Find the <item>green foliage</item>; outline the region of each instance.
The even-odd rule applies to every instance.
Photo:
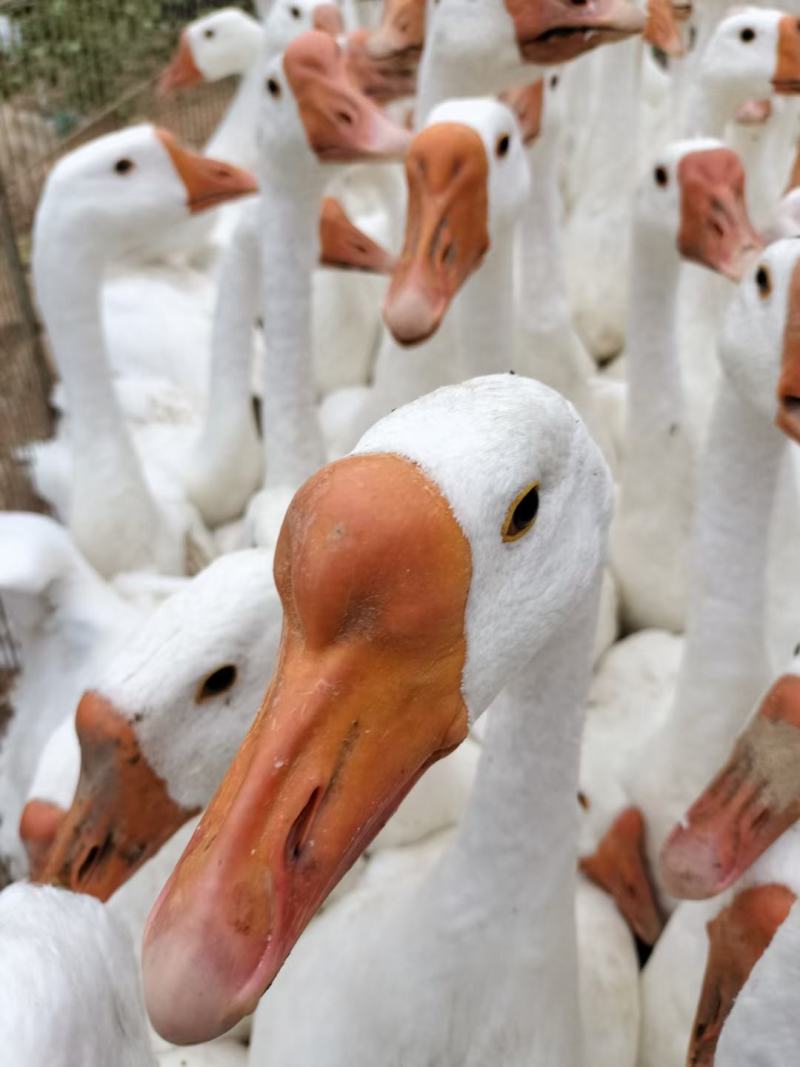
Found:
[[[180,26],[215,4],[194,0],[57,0],[16,0],[9,4],[0,4],[0,13],[10,20],[9,39],[0,52],[0,97],[7,99],[22,95],[61,126],[68,126],[97,111],[129,88],[152,75],[174,47]]]

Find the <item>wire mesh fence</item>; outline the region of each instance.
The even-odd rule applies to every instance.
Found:
[[[160,99],[153,89],[156,75],[175,46],[180,28],[193,18],[220,5],[210,0],[0,0],[0,508],[41,508],[25,474],[25,444],[48,437],[53,424],[48,404],[51,370],[29,286],[28,265],[31,227],[42,184],[53,162],[66,151],[91,138],[138,120],[154,121],[175,131],[187,143],[199,146],[205,142],[221,116],[234,90],[231,79]]]

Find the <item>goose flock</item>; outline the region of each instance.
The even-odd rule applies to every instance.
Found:
[[[230,106],[201,154],[152,124],[133,125],[85,143],[52,166],[36,212],[31,262],[36,298],[57,368],[55,437],[25,448],[31,479],[52,515],[0,512],[0,597],[19,651],[0,763],[0,1061],[9,1067],[789,1067],[800,1062],[800,397],[800,22],[791,10],[679,0],[397,0],[264,0],[256,17],[230,6],[185,26],[158,91],[188,93],[200,82],[239,78]]]

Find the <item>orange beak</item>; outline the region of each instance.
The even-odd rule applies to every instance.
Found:
[[[348,34],[344,45],[348,77],[365,94],[379,104],[385,104],[397,99],[412,96],[416,93],[417,68],[417,60],[397,58],[377,58],[370,53],[370,31],[362,28]]]
[[[373,59],[385,62],[389,61],[402,66],[416,68],[424,46],[426,22],[426,0],[385,0],[380,25],[368,35],[367,51]]]
[[[316,6],[313,11],[312,24],[314,30],[327,33],[334,37],[344,33],[344,26],[341,13],[337,5],[332,3],[324,3]]]
[[[506,8],[513,19],[519,52],[523,61],[543,65],[562,64],[600,45],[622,40],[643,31],[646,17],[630,0],[582,0],[578,4],[571,0],[538,0],[537,4],[526,0],[505,0]]]
[[[544,101],[544,82],[542,78],[526,86],[502,92],[500,99],[512,108],[516,116],[523,142],[527,146],[536,140],[541,130]]]
[[[773,86],[776,93],[781,94],[795,94],[800,92],[800,21],[794,16],[787,14],[780,19],[778,29],[777,63],[773,80]]]
[[[395,258],[360,230],[350,221],[338,200],[329,196],[323,199],[320,223],[320,265],[341,269],[356,270],[371,273],[390,274],[395,266]]]
[[[346,56],[332,37],[317,31],[310,31],[293,40],[284,54],[284,70],[296,101],[310,147],[322,162],[353,162],[372,159],[398,159],[405,155],[411,138],[409,132],[392,122],[351,80],[348,73]]]
[[[675,896],[688,899],[702,899],[713,896],[732,885],[781,834],[800,817],[800,782],[796,773],[800,754],[800,676],[786,675],[777,681],[766,696],[758,714],[739,738],[729,761],[691,808],[686,817],[671,833],[662,849],[661,869],[667,890]]]
[[[782,885],[765,885],[743,891],[708,925],[709,949],[702,991],[692,1031],[687,1058],[687,1067],[713,1067],[717,1045],[722,1029],[737,996],[743,987],[755,965],[769,945],[774,935],[787,916],[796,898],[792,892]]]
[[[778,413],[775,421],[777,426],[793,441],[800,443],[800,262],[795,266],[790,284],[789,299],[783,342],[782,369],[777,391],[778,397]]]
[[[670,57],[679,58],[685,54],[685,49],[676,12],[670,0],[648,0],[648,12],[647,21],[643,32],[644,40]]]
[[[621,913],[637,937],[646,944],[653,945],[661,934],[663,923],[658,907],[654,888],[649,873],[645,850],[645,829],[642,814],[637,808],[630,807],[620,814],[603,838],[595,853],[588,857],[582,857],[579,864],[581,871],[591,880],[611,895]]]
[[[738,155],[726,148],[688,152],[679,163],[678,176],[681,186],[681,226],[678,238],[678,246],[682,257],[708,267],[735,281],[740,280],[752,259],[763,246],[763,242],[754,229],[748,217],[745,199],[745,175]]]
[[[157,776],[143,756],[131,724],[100,694],[89,690],[82,697],[76,713],[76,726],[81,752],[81,774],[72,807],[61,821],[47,856],[38,873],[37,881],[56,884],[106,900],[196,812],[183,809],[170,798],[165,782]]]
[[[257,180],[248,172],[235,166],[212,159],[191,151],[178,144],[172,134],[162,129],[156,129],[157,136],[169,154],[173,164],[186,189],[187,195],[187,205],[192,215],[227,202],[258,192]]]
[[[41,881],[41,876],[46,866],[47,860],[60,828],[66,818],[67,812],[57,804],[34,798],[27,802],[23,809],[19,826],[19,835],[24,845],[28,858],[30,881]]]
[[[465,653],[464,618],[471,574],[470,547],[440,490],[416,465],[396,455],[354,455],[322,469],[301,488],[288,509],[275,554],[275,577],[284,607],[284,628],[277,669],[254,724],[149,918],[143,949],[145,993],[150,1019],[161,1034],[175,1043],[198,1043],[220,1034],[255,1007],[315,911],[429,765],[455,748],[467,735],[467,713],[460,690]],[[393,502],[389,508],[375,508],[376,499]]]
[[[203,81],[204,77],[196,64],[187,33],[185,29],[180,36],[178,49],[169,65],[163,71],[158,82],[158,95],[166,95],[175,90],[192,86]]]
[[[387,327],[400,344],[409,345],[422,342],[435,333],[454,297],[472,272],[480,265],[489,246],[488,219],[488,163],[482,138],[475,130],[458,123],[437,123],[422,131],[414,140],[406,162],[409,197],[404,246],[384,304],[383,315]]]

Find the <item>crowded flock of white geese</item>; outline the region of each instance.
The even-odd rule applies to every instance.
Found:
[[[274,1],[255,16],[227,7],[187,25],[159,87],[164,94],[236,75],[236,95],[202,155],[147,123],[100,137],[62,157],[46,180],[34,225],[33,281],[58,374],[56,437],[25,450],[32,480],[54,515],[0,513],[0,596],[19,648],[10,722],[0,745],[0,856],[10,884],[0,894],[0,1062],[16,1067],[790,1067],[800,1056],[800,473],[800,107],[800,21],[790,10],[677,0],[392,0]]]

